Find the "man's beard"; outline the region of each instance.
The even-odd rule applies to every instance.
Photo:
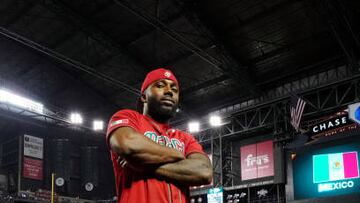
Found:
[[[148,107],[148,112],[151,117],[155,120],[161,122],[166,122],[175,116],[178,106],[176,103],[174,106],[170,107],[164,107],[164,105],[159,102],[154,99],[156,98],[149,98],[147,103]]]

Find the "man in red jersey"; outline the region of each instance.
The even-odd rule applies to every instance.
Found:
[[[132,110],[127,109],[116,112],[112,117],[109,123],[106,138],[108,144],[111,149],[110,151],[113,164],[116,182],[118,202],[123,203],[189,203],[189,186],[208,184],[212,181],[212,167],[209,159],[197,141],[190,135],[184,132],[174,129],[169,126],[168,122],[175,114],[179,101],[179,88],[178,81],[170,70],[159,68],[148,73],[141,87],[141,101],[143,105],[142,114]]]

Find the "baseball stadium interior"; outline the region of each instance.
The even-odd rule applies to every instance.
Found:
[[[360,146],[360,1],[356,0],[177,0],[0,0],[0,203],[26,202],[91,203],[117,203],[113,168],[105,136],[110,117],[120,109],[137,109],[141,84],[148,72],[159,67],[169,68],[176,76],[180,85],[180,106],[170,123],[173,127],[190,133],[200,143],[212,162],[214,175],[211,184],[190,187],[190,203],[251,203],[360,202],[359,156]]]

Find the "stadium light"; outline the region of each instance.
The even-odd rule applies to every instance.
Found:
[[[83,123],[83,119],[79,113],[72,113],[70,116],[70,120],[72,124],[81,124]]]
[[[209,121],[211,126],[218,126],[222,125],[222,120],[220,116],[214,115],[210,117]]]
[[[201,131],[200,130],[200,123],[198,122],[190,122],[188,125],[189,132],[193,133]]]
[[[103,130],[104,126],[104,122],[99,120],[94,120],[93,123],[93,130],[98,131],[99,130]]]
[[[0,102],[7,103],[30,111],[38,113],[43,114],[43,104],[39,103],[21,96],[15,94],[3,89],[0,89]]]

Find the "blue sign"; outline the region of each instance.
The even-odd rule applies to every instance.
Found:
[[[360,124],[360,103],[356,103],[354,104],[348,105],[348,108],[349,118],[355,122],[359,124]]]
[[[223,203],[223,188],[221,187],[219,188],[214,188],[208,189],[207,197],[208,203]]]

